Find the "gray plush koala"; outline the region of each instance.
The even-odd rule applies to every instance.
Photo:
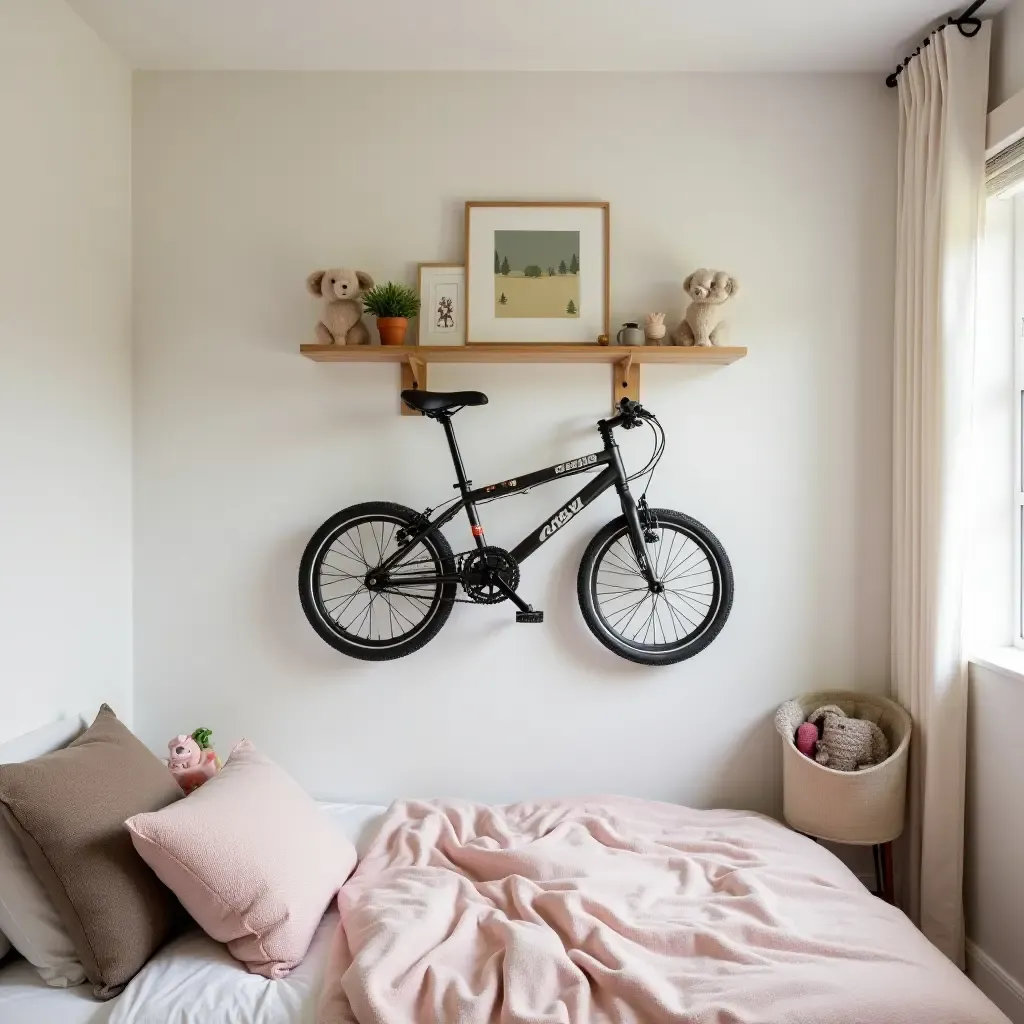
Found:
[[[814,724],[821,722],[822,733],[817,746],[816,761],[829,768],[840,771],[854,771],[873,766],[885,760],[890,752],[888,740],[877,723],[849,717],[837,705],[827,705],[817,709],[806,720]]]

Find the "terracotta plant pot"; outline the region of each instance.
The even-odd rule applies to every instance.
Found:
[[[382,346],[401,346],[405,343],[408,321],[405,317],[387,317],[376,320]]]

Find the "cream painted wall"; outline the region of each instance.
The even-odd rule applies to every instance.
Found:
[[[1024,0],[1014,0],[994,18],[992,45],[992,67],[990,89],[990,109],[995,108],[1024,89]]]
[[[315,793],[378,800],[400,794],[458,794],[495,801],[542,794],[610,790],[695,803],[778,809],[778,752],[770,718],[779,701],[802,690],[832,686],[886,690],[889,672],[891,345],[896,107],[879,76],[762,77],[641,75],[137,74],[134,100],[136,705],[139,733],[156,748],[178,731],[208,724],[223,744],[243,734],[264,745]],[[680,281],[698,264],[726,267],[744,283],[734,311],[734,338],[751,349],[748,360],[699,373],[670,367],[645,370],[643,397],[669,429],[669,449],[651,495],[705,521],[724,541],[736,571],[736,604],[724,635],[698,658],[662,671],[632,666],[605,652],[585,629],[576,606],[575,573],[584,545],[617,508],[606,498],[524,566],[521,591],[548,614],[544,627],[516,626],[510,609],[458,607],[440,637],[415,657],[381,665],[347,660],[324,645],[301,616],[295,575],[302,547],[322,519],[349,503],[384,497],[420,508],[449,498],[453,474],[436,424],[398,416],[394,367],[317,365],[297,355],[318,314],[303,281],[314,267],[341,263],[412,283],[417,261],[462,259],[462,201],[472,198],[598,198],[612,202],[613,322],[637,318],[651,308],[681,314]],[[492,404],[460,414],[457,424],[470,474],[482,483],[595,449],[594,422],[607,412],[609,381],[604,367],[462,367],[437,368],[434,388],[480,387]],[[554,508],[565,489],[555,487],[485,509],[490,541],[510,546]],[[467,528],[448,531],[457,551],[471,546]]]
[[[1024,843],[1024,791],[1021,786],[1019,724],[1024,716],[1024,684],[1019,673],[976,664],[971,666],[967,811],[967,845],[965,865],[965,901],[969,946],[968,967],[970,976],[1016,1024],[1024,1024],[1024,947],[1021,942],[1021,923],[1024,919],[1024,888],[1021,884],[1021,850]]]
[[[62,713],[91,712],[105,699],[125,718],[131,715],[131,384],[130,71],[61,0],[3,0],[0,11],[0,449],[0,741],[46,723]]]

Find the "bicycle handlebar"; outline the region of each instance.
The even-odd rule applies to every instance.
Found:
[[[641,425],[641,420],[654,419],[653,414],[644,409],[640,403],[627,398],[622,398],[618,404],[619,414],[604,422],[611,429],[621,426],[628,430]]]

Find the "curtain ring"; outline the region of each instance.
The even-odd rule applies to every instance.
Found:
[[[949,17],[947,20],[947,25],[955,25],[963,36],[968,38],[972,38],[980,32],[982,25],[982,21],[978,18],[973,16],[975,12],[982,6],[984,0],[980,3],[975,3],[957,18]]]

